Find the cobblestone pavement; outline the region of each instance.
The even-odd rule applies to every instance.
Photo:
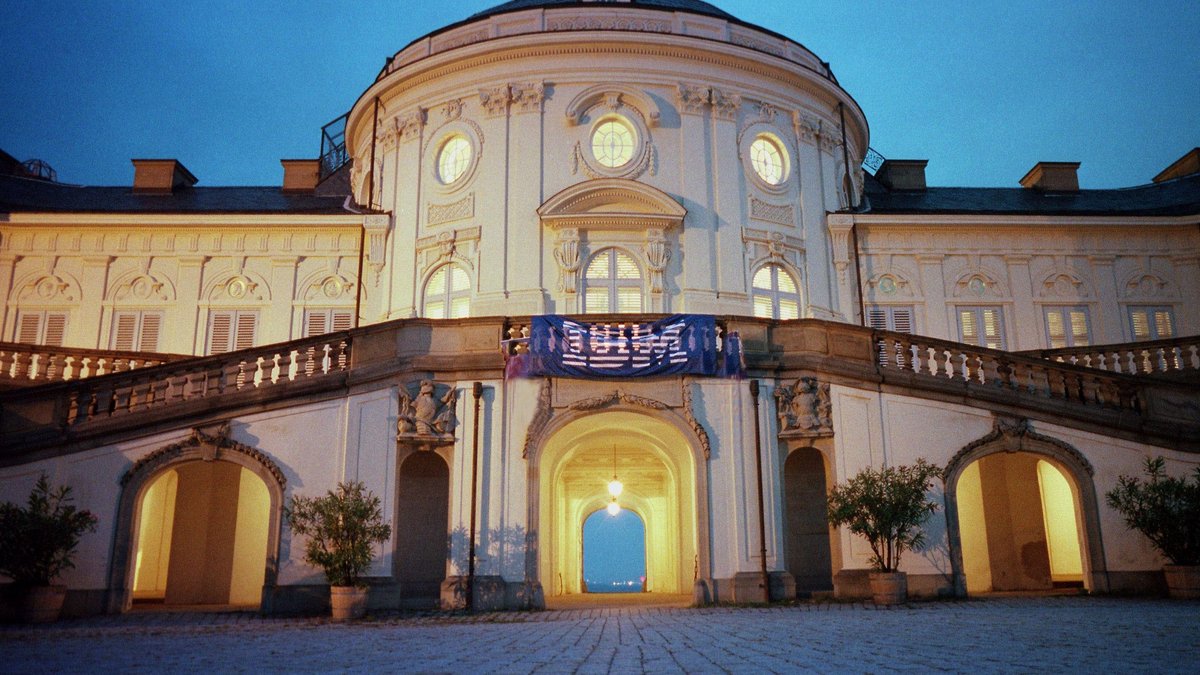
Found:
[[[1034,672],[1200,672],[1200,602],[1090,597],[1037,597],[918,603],[890,608],[832,602],[768,608],[617,608],[483,614],[399,614],[374,617],[348,625],[315,618],[266,618],[248,613],[140,613],[61,622],[44,627],[0,626],[0,673],[256,671],[262,672],[363,671],[549,673],[670,672],[882,672],[889,671]]]

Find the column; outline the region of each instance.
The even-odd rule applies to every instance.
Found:
[[[711,137],[708,116],[710,91],[707,87],[680,83],[676,91],[676,103],[680,118],[679,141],[679,155],[680,194],[691,196],[698,201],[683,203],[688,212],[680,236],[680,246],[683,262],[680,306],[675,309],[691,312],[716,312],[717,270],[711,261],[717,250],[716,237],[717,226],[712,188],[714,154],[711,150]]]

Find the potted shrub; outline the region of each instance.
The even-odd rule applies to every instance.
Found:
[[[337,621],[363,617],[366,609],[367,589],[361,578],[374,559],[374,545],[387,540],[391,534],[391,527],[383,522],[380,499],[369,492],[361,482],[343,482],[322,497],[293,496],[286,513],[292,532],[309,537],[305,546],[305,561],[314,566],[322,568],[330,585],[332,617]]]
[[[925,537],[921,526],[936,509],[938,505],[927,497],[934,478],[941,476],[941,469],[920,458],[914,465],[893,467],[877,470],[867,467],[844,484],[836,485],[828,496],[828,521],[835,527],[847,525],[851,532],[866,539],[872,550],[870,582],[874,601],[881,604],[902,603],[907,597],[907,576],[898,570],[903,551],[922,546]]]
[[[1195,599],[1200,597],[1200,467],[1196,468],[1191,477],[1170,477],[1165,474],[1163,457],[1147,458],[1145,462],[1145,480],[1125,475],[1119,476],[1117,487],[1107,493],[1107,503],[1121,514],[1129,527],[1142,533],[1172,563],[1163,566],[1170,597]]]
[[[47,475],[42,474],[36,482],[25,507],[10,503],[0,504],[0,573],[11,578],[20,600],[18,617],[27,622],[48,622],[58,620],[66,593],[66,586],[51,584],[64,571],[74,567],[72,559],[83,532],[95,530],[97,518],[87,510],[78,510],[72,503],[71,488],[65,485],[51,490]]]

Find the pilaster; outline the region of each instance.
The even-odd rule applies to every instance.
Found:
[[[81,297],[77,312],[68,323],[69,336],[65,344],[94,348],[108,348],[99,343],[103,318],[103,303],[108,281],[109,265],[114,259],[111,255],[92,255],[82,256]]]
[[[924,297],[925,314],[924,319],[925,327],[915,326],[916,331],[921,334],[942,339],[958,340],[957,326],[952,326],[949,319],[950,310],[947,306],[944,276],[944,255],[929,253],[916,256]]]
[[[1124,326],[1123,312],[1119,302],[1118,286],[1114,268],[1115,256],[1109,255],[1092,255],[1088,259],[1093,271],[1093,277],[1099,302],[1095,308],[1095,313],[1092,317],[1094,335],[1093,339],[1096,344],[1112,344],[1126,341]]]
[[[1039,315],[1039,306],[1035,305],[1029,266],[1031,257],[1027,255],[1008,255],[1004,257],[1007,264],[1013,307],[1014,330],[1009,330],[1015,342],[1009,348],[1015,350],[1031,350],[1050,346],[1042,344],[1041,335],[1042,320]]]

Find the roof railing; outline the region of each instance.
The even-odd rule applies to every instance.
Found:
[[[345,132],[349,113],[347,112],[322,127],[321,134],[320,181],[336,172],[349,162],[349,158],[345,142]]]

